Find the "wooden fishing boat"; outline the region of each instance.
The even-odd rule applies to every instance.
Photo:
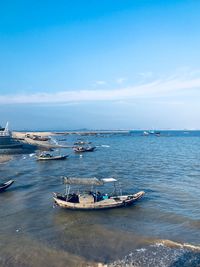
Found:
[[[36,156],[37,160],[45,160],[43,161],[48,160],[62,160],[66,159],[69,155],[55,155],[48,153],[41,153],[40,155]]]
[[[63,208],[69,209],[86,210],[96,210],[116,208],[123,207],[131,205],[136,201],[140,199],[146,192],[142,191],[132,194],[122,195],[121,188],[119,191],[119,195],[116,188],[116,184],[117,180],[114,178],[106,178],[102,179],[92,178],[74,178],[64,177],[64,183],[66,186],[66,190],[65,194],[53,193],[54,197],[55,204]],[[103,186],[104,184],[114,182],[114,190],[111,194],[107,194],[101,193],[97,190],[93,190],[94,186]],[[81,192],[79,191],[76,193],[70,193],[70,189],[71,185],[74,185],[91,187],[91,190]]]
[[[5,190],[9,187],[14,183],[14,180],[10,180],[4,183],[0,183],[0,192],[4,191]]]
[[[86,147],[80,146],[77,146],[73,147],[74,152],[78,153],[87,152],[93,152],[96,148],[94,145],[93,147],[91,146]]]
[[[91,142],[83,141],[81,140],[79,140],[75,142],[74,145],[86,145],[91,144]]]

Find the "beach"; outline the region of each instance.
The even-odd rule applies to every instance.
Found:
[[[19,140],[22,143],[29,144],[35,146],[37,146],[49,149],[52,148],[58,147],[57,144],[50,143],[49,137],[56,135],[52,132],[38,132],[34,131],[36,132],[13,132],[12,135],[15,139]],[[29,137],[35,137],[33,136],[38,137],[44,138],[48,139],[46,141],[33,139]]]
[[[28,134],[31,135],[35,135],[44,136],[42,137],[47,136],[51,136],[56,134],[52,132],[47,132],[43,131],[45,132],[37,131],[32,131],[22,132],[14,131],[12,132],[13,136],[14,137],[20,139],[26,138],[27,133]]]

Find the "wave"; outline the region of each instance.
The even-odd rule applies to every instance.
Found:
[[[123,266],[130,267],[196,267],[200,266],[200,246],[187,243],[181,243],[168,240],[157,239],[153,241],[147,240],[146,239],[147,243],[152,243],[142,248],[136,249],[122,259],[113,262],[102,266],[107,267],[125,267]]]
[[[200,245],[195,245],[187,243],[181,243],[169,240],[157,240],[156,243],[158,245],[164,245],[171,248],[178,248],[190,250],[200,252]]]

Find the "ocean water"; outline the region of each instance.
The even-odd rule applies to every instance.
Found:
[[[70,154],[69,159],[62,161],[40,162],[35,160],[35,153],[14,155],[13,161],[0,165],[0,172],[1,182],[12,178],[16,182],[5,192],[0,194],[0,267],[28,267],[53,266],[57,267],[72,266],[96,266],[100,263],[108,266],[167,267],[193,267],[200,266],[200,132],[171,132],[167,131],[158,136],[142,136],[141,132],[134,132],[130,134],[121,134],[90,136],[81,137],[97,146],[96,152],[76,154],[70,149],[64,149],[60,152]],[[146,194],[143,198],[130,207],[118,209],[99,211],[72,211],[53,206],[52,192],[64,192],[61,176],[94,177],[115,177],[120,181],[124,193],[130,193],[144,190]],[[58,143],[70,145],[80,137],[76,135],[62,136],[54,136]]]

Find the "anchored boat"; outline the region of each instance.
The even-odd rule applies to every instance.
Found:
[[[48,153],[44,152],[40,154],[41,155],[36,156],[37,160],[45,160],[43,161],[48,160],[62,160],[66,159],[69,155],[55,155]]]
[[[0,192],[2,192],[12,185],[14,182],[14,180],[10,180],[4,183],[1,183],[0,186]]]
[[[85,147],[81,146],[76,146],[74,147],[73,148],[74,152],[78,153],[87,152],[92,152],[97,148],[94,146],[89,146]]]
[[[105,178],[101,179],[95,178],[76,178],[64,177],[63,182],[66,186],[66,190],[65,194],[54,193],[54,197],[55,204],[61,207],[69,209],[90,210],[108,209],[113,208],[124,207],[132,204],[136,201],[140,199],[145,193],[143,190],[134,194],[122,195],[121,188],[119,194],[116,192],[118,191],[116,186],[117,180],[114,178]],[[93,188],[107,184],[108,183],[114,183],[114,191],[110,194],[101,193]],[[91,190],[84,190],[80,193],[79,188],[77,192],[70,193],[71,187],[72,185],[76,187],[82,186],[89,187]]]

